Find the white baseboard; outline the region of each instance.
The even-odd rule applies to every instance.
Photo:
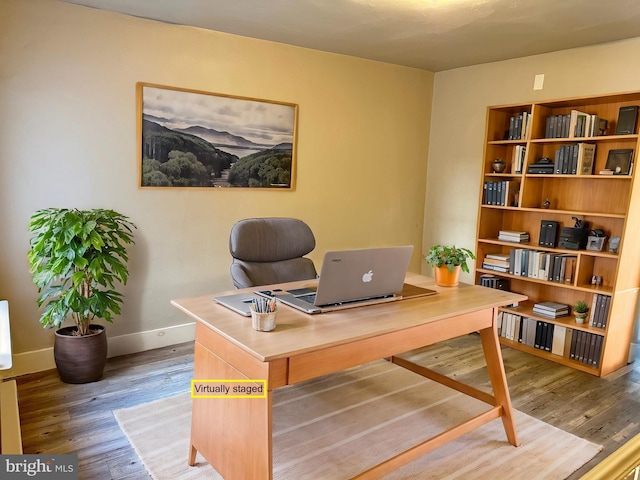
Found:
[[[159,329],[112,337],[108,337],[108,357],[114,357],[174,345],[195,340],[195,322]],[[13,364],[12,368],[3,372],[1,378],[10,378],[26,374],[49,370],[56,368],[53,353],[53,347],[13,355]]]

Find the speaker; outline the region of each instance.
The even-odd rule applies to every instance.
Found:
[[[587,244],[589,230],[588,227],[581,228],[579,227],[563,227],[560,234],[559,244],[558,247],[571,250],[576,250],[585,249]]]

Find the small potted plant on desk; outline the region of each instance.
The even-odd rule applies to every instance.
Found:
[[[61,380],[67,383],[85,383],[98,380],[102,375],[107,357],[107,341],[105,327],[91,323],[96,317],[112,323],[112,316],[119,314],[123,295],[114,289],[115,282],[126,284],[128,275],[126,246],[133,243],[132,229],[137,228],[127,217],[112,210],[97,209],[89,210],[50,208],[35,212],[30,219],[29,230],[32,235],[28,259],[33,280],[38,289],[38,306],[45,306],[39,322],[45,327],[56,328],[54,344],[54,357]],[[59,328],[69,315],[74,319],[75,326]]]
[[[436,245],[431,247],[424,259],[434,268],[436,284],[440,286],[457,286],[459,282],[459,276],[461,270],[469,274],[469,269],[466,263],[467,259],[475,259],[474,254],[469,250],[465,248],[453,246]]]
[[[583,324],[588,313],[589,309],[588,305],[584,301],[580,300],[574,304],[573,309],[573,313],[577,324]]]

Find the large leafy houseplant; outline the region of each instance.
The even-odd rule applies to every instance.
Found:
[[[129,274],[127,264],[128,260],[127,245],[134,243],[132,233],[135,226],[128,217],[112,210],[99,209],[85,210],[57,208],[37,210],[30,219],[29,230],[32,235],[28,259],[33,280],[38,289],[39,295],[37,302],[40,307],[45,306],[39,321],[45,327],[58,328],[71,315],[77,327],[77,335],[83,336],[91,333],[90,326],[92,320],[97,317],[111,323],[114,315],[119,315],[123,295],[114,289],[116,282],[126,284]]]
[[[469,250],[465,248],[453,246],[435,245],[430,248],[427,255],[425,256],[425,260],[434,267],[442,267],[446,266],[450,273],[454,271],[455,266],[460,266],[463,272],[469,273],[469,269],[467,263],[466,264],[467,259],[475,259],[474,254]]]

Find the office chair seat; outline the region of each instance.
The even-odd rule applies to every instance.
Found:
[[[230,252],[233,258],[230,270],[232,280],[235,288],[242,288],[316,278],[317,274],[313,261],[303,256],[315,249],[315,238],[309,226],[302,221],[294,218],[272,217],[268,218],[255,218],[240,220],[231,229],[229,244]]]

